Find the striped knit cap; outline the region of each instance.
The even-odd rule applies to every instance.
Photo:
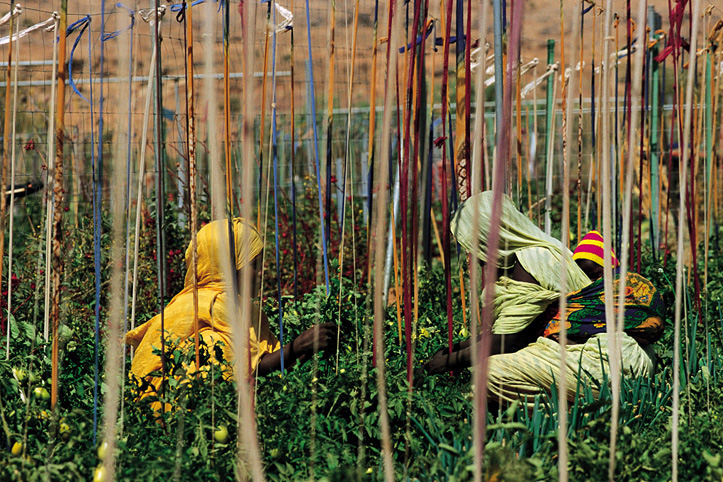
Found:
[[[601,266],[604,266],[604,245],[602,236],[599,232],[593,230],[583,237],[573,253],[573,260],[584,259],[590,260]],[[612,267],[615,268],[619,266],[619,263],[614,252],[611,248]]]

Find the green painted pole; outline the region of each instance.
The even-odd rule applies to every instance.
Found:
[[[546,93],[545,139],[544,148],[547,158],[546,167],[546,191],[545,232],[550,235],[551,227],[550,211],[551,209],[551,189],[552,183],[553,161],[551,157],[547,155],[550,151],[549,144],[553,142],[552,132],[554,125],[554,77],[559,74],[555,73],[547,78]],[[551,65],[554,63],[555,51],[555,40],[548,38],[547,49],[547,65]]]

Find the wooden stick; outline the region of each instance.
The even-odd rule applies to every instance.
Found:
[[[13,42],[13,31],[15,20],[14,7],[11,6],[9,30],[10,32],[8,48],[8,62],[6,72],[5,107],[4,120],[3,157],[2,166],[0,166],[0,186],[6,186],[7,169],[11,161],[10,154],[13,137],[11,136],[12,88]],[[6,196],[0,196],[0,284],[2,281],[3,265],[5,238]],[[10,326],[9,328],[10,317],[5,318],[5,328],[8,333],[8,350],[5,358],[9,358],[9,340]],[[9,288],[11,285],[11,273],[8,273],[7,279]],[[0,310],[0,322],[3,318],[3,314]],[[9,246],[9,252],[12,252],[12,246]],[[56,363],[53,366],[55,369]]]
[[[8,259],[7,308],[8,318],[6,326],[7,339],[6,348],[6,360],[9,360],[10,344],[9,314],[12,313],[12,291],[13,245],[14,212],[15,192],[13,189],[10,194],[9,225],[9,240]],[[13,68],[12,122],[12,133],[9,140],[12,144],[10,158],[10,167],[11,173],[10,182],[10,186],[15,186],[16,158],[16,144],[15,140],[16,134],[17,104],[18,84],[17,86],[18,70],[17,65],[13,65],[9,60],[7,69]],[[19,23],[15,23],[15,33],[17,41],[15,43],[15,54],[19,59]],[[10,43],[8,49],[12,49],[12,39],[13,31],[11,26],[10,35]],[[3,257],[0,254],[0,263]],[[0,281],[2,272],[0,268]],[[7,156],[7,150],[3,151]],[[5,127],[7,130],[7,122]]]
[[[60,319],[60,287],[63,269],[63,246],[62,217],[64,197],[63,192],[63,158],[64,136],[64,118],[66,67],[67,0],[61,0],[58,47],[59,51],[57,80],[56,129],[56,144],[55,163],[53,173],[53,181],[54,203],[52,233],[52,295],[50,319],[52,324],[52,349],[51,406],[54,411],[57,404],[58,394],[58,356],[59,344],[58,335]],[[0,211],[4,210],[4,200],[0,200]],[[2,242],[0,242],[0,256],[2,253]]]

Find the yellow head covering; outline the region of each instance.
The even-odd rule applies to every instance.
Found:
[[[230,258],[229,253],[229,220],[215,220],[202,227],[197,234],[197,251],[198,255],[197,276],[199,289],[224,289],[228,286],[224,282],[223,263],[227,263]],[[232,222],[235,248],[236,270],[240,269],[259,255],[263,248],[263,243],[256,227],[241,218],[234,218]],[[184,284],[184,292],[193,288],[192,243],[189,243],[185,256],[187,271]]]
[[[224,356],[229,361],[233,360],[234,351],[231,339],[232,321],[230,311],[226,305],[234,298],[227,294],[231,280],[225,280],[224,267],[229,262],[229,220],[215,220],[202,227],[197,234],[197,248],[198,312],[199,332],[209,346],[219,341],[225,345]],[[185,256],[187,271],[183,290],[174,297],[164,310],[164,326],[167,342],[189,343],[195,332],[194,325],[193,268],[192,244],[188,246]],[[153,353],[153,347],[160,348],[161,316],[157,315],[150,320],[126,334],[126,343],[137,348],[130,372],[139,378],[161,367],[160,358]],[[241,218],[236,218],[232,221],[235,252],[235,268],[240,269],[260,254],[264,245],[256,228]],[[250,337],[252,368],[264,353],[271,352],[279,348],[279,343],[266,326],[252,326]]]

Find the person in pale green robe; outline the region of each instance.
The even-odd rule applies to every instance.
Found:
[[[572,253],[557,240],[546,234],[516,208],[509,197],[503,196],[497,264],[498,278],[494,284],[492,336],[492,355],[489,359],[488,384],[490,398],[509,402],[527,396],[528,404],[534,395],[549,391],[554,381],[559,378],[561,359],[560,346],[555,340],[541,336],[546,323],[557,311],[560,299],[562,272],[566,274],[565,293],[576,292],[600,277],[601,267],[589,262],[574,262]],[[609,371],[607,334],[603,333],[591,337],[583,343],[570,342],[566,348],[566,377],[568,398],[574,398],[578,380],[589,383],[595,393]],[[485,263],[487,259],[493,192],[487,191],[471,197],[461,204],[451,221],[451,230],[459,244]],[[471,339],[455,344],[451,352],[443,347],[423,366],[429,374],[443,373],[471,365]],[[623,332],[620,337],[623,375],[636,376],[653,373],[653,362],[650,353]],[[486,299],[483,291],[481,299]]]

